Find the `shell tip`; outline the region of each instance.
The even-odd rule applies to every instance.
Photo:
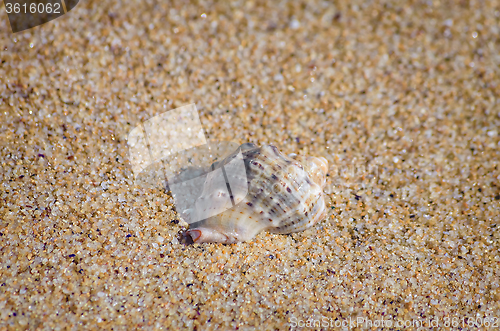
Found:
[[[203,227],[201,228],[196,228],[186,231],[185,235],[191,238],[194,243],[225,243],[225,244],[237,242],[238,240],[233,236],[229,236],[225,233],[216,229],[207,227]]]
[[[327,172],[328,174],[328,162],[326,158],[322,157],[318,157],[320,169],[321,168],[326,176]]]
[[[188,230],[186,233],[186,235],[190,236],[193,242],[194,243],[195,243],[200,239],[202,235],[202,231],[195,229],[191,229],[193,230]]]

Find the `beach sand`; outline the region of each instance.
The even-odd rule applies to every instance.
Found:
[[[500,5],[495,1],[292,2],[241,1],[196,3],[140,1],[84,1],[60,19],[12,35],[5,10],[0,12],[0,330],[133,329],[243,330],[324,329],[367,329],[384,326],[388,329],[500,327],[500,167]],[[184,245],[179,239],[186,227],[176,212],[171,195],[158,188],[150,188],[135,184],[128,151],[127,134],[135,127],[158,114],[195,102],[208,138],[239,143],[274,144],[285,153],[325,156],[331,165],[325,194],[329,210],[327,218],[304,232],[287,235],[259,234],[253,241],[231,245],[215,244]]]

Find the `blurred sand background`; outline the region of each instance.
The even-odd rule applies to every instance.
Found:
[[[406,324],[407,330],[454,322],[463,328],[500,324],[500,182],[500,39],[500,5],[498,1],[308,1],[235,1],[229,2],[84,1],[63,17],[36,28],[12,35],[4,8],[0,12],[0,330],[45,329],[181,329],[287,329],[309,320],[326,321],[334,327],[351,320],[350,328],[367,329],[371,325],[351,322],[356,318]],[[328,217],[308,231],[291,235],[259,234],[252,242],[231,245],[211,244],[185,246],[177,240],[184,229],[166,192],[134,185],[126,141],[129,130],[159,113],[195,102],[208,138],[276,145],[282,152],[326,156],[331,166],[327,189]]]

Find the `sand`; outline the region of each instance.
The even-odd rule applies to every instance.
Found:
[[[0,330],[131,329],[245,330],[322,329],[389,329],[471,328],[496,329],[500,327],[500,167],[500,7],[497,1],[321,2],[205,2],[188,4],[146,1],[108,2],[82,0],[69,14],[39,27],[12,35],[4,9],[0,10]],[[127,135],[133,128],[160,113],[195,102],[209,139],[276,145],[284,153],[325,156],[331,164],[326,190],[328,217],[304,232],[288,235],[259,234],[253,241],[231,245],[215,244],[183,245],[178,236],[187,228],[176,212],[171,194],[135,184],[127,146]]]

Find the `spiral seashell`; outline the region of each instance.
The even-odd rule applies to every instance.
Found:
[[[194,209],[195,215],[214,215],[191,224],[190,229],[185,233],[196,243],[216,242],[221,243],[233,243],[247,241],[251,239],[261,231],[266,230],[272,233],[284,234],[302,231],[312,226],[325,217],[326,213],[325,203],[322,189],[325,185],[328,166],[327,160],[322,157],[300,157],[292,158],[283,154],[273,145],[259,147],[249,142],[240,146],[236,152],[219,162],[214,163],[211,168],[215,170],[225,166],[227,174],[227,182],[206,181],[201,194],[196,201]],[[242,159],[246,172],[240,173],[228,170],[228,166],[236,162],[238,154]],[[227,206],[227,191],[224,186],[230,182],[233,188],[231,198],[235,204]],[[209,213],[214,210],[224,210],[217,214]]]

